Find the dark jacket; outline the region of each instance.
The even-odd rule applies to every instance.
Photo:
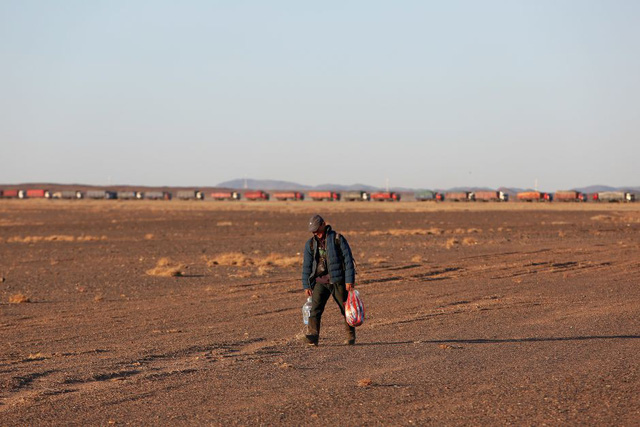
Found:
[[[338,238],[339,245],[336,245],[336,232],[332,230],[331,226],[327,225],[326,232],[327,265],[329,272],[331,283],[355,283],[355,269],[352,254],[348,242],[341,234]],[[318,245],[314,236],[306,242],[304,252],[304,258],[302,272],[302,285],[304,289],[311,288],[315,285],[315,274],[319,257]]]

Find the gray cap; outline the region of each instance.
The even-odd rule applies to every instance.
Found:
[[[323,219],[320,215],[316,214],[310,218],[308,227],[308,231],[314,233],[324,224],[324,220]]]

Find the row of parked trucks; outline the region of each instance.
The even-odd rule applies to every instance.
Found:
[[[170,191],[129,191],[91,190],[85,192],[73,190],[51,191],[43,189],[30,189],[26,190],[0,190],[0,198],[10,198],[85,199],[156,200],[170,200],[174,197]],[[589,200],[604,202],[632,202],[636,199],[635,194],[623,191],[610,191],[593,193],[589,195],[576,191],[563,191],[552,193],[534,191],[528,191],[517,193],[517,200],[523,202],[585,202]],[[509,202],[509,194],[499,191],[464,191],[443,193],[432,191],[419,191],[414,196],[416,201],[434,201],[465,202],[477,201],[484,202]],[[401,201],[401,194],[394,192],[379,192],[351,191],[342,192],[326,191],[311,191],[306,194],[307,198],[316,201]],[[261,190],[241,192],[232,191],[222,191],[212,192],[207,198],[220,201],[246,200],[251,201],[266,201],[272,199],[282,201],[301,201],[305,199],[305,194],[297,191],[285,191],[268,193]],[[176,198],[182,200],[205,200],[204,192],[197,190],[180,190],[175,193]]]

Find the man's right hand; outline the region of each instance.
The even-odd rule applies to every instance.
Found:
[[[305,291],[305,293],[307,297],[312,296],[312,289],[310,288],[306,288]]]

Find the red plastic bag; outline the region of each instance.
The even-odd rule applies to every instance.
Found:
[[[365,315],[365,311],[363,303],[361,299],[357,290],[353,290],[348,293],[347,301],[345,303],[345,317],[347,322],[350,326],[355,327],[361,325],[364,321]]]

